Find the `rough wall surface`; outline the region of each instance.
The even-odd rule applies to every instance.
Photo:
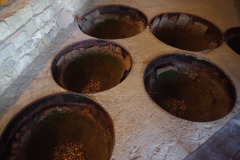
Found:
[[[62,26],[57,24],[57,20],[58,16],[60,10],[64,10],[69,12],[70,16],[73,16],[74,12],[82,6],[87,0],[70,1],[56,0],[26,0],[28,1],[18,0],[20,1],[15,1],[11,4],[0,10],[0,66],[1,70],[0,75],[0,96],[22,72],[39,54],[44,48],[50,45],[50,43],[56,36],[59,32]],[[74,17],[67,17],[70,18]]]

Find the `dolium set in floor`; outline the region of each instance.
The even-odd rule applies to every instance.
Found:
[[[149,64],[145,72],[144,82],[147,91],[157,93],[151,97],[160,107],[177,117],[196,122],[207,122],[219,119],[227,115],[232,109],[235,103],[235,90],[232,83],[222,71],[212,64],[208,62],[189,55],[177,54],[170,54],[155,59]]]

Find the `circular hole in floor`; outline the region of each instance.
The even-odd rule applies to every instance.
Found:
[[[235,93],[235,89],[230,79],[217,67],[211,63],[193,56],[182,54],[171,54],[158,57],[149,63],[145,71],[144,76],[144,83],[146,90],[155,103],[168,112],[180,118],[197,122],[207,122],[219,119],[227,115],[232,110],[235,103],[236,96]]]
[[[119,39],[131,37],[137,34],[142,32],[147,26],[148,21],[145,15],[140,11],[134,8],[132,8],[127,6],[117,5],[105,5],[107,6],[102,6],[94,9],[89,12],[78,18],[78,23],[81,30],[82,31],[86,34],[93,37],[104,39]]]
[[[234,27],[236,28],[231,28],[226,31],[225,34],[225,40],[229,47],[238,54],[240,55],[240,27]]]
[[[214,25],[206,20],[196,16],[188,14],[182,13],[166,13],[155,17],[150,23],[150,29],[154,36],[164,43],[173,47],[185,50],[194,51],[201,51],[215,48],[221,45],[223,40],[222,35],[219,29]]]
[[[74,159],[91,160],[97,160],[95,159],[103,160],[110,159],[113,149],[115,140],[113,123],[107,112],[98,104],[90,99],[87,98],[80,95],[68,94],[56,94],[45,97],[34,102],[27,106],[16,115],[9,123],[3,132],[0,141],[0,159],[16,159],[33,160],[37,159],[52,160]]]
[[[127,51],[120,46],[112,42],[100,40],[86,40],[68,46],[59,53],[54,60],[52,66],[52,74],[55,81],[62,87],[70,91],[81,93],[94,93],[104,91],[114,87],[123,81],[128,75],[131,69],[132,63],[131,57]]]

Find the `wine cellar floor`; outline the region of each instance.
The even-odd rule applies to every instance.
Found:
[[[184,159],[218,131],[222,127],[240,112],[240,56],[236,53],[224,42],[217,48],[208,52],[196,52],[181,50],[165,44],[157,39],[150,31],[149,25],[143,32],[132,37],[123,39],[110,40],[122,46],[132,57],[133,62],[131,72],[124,81],[113,88],[99,93],[85,95],[98,103],[108,112],[114,123],[115,135],[115,144],[112,156],[112,160],[126,159],[135,160],[141,160],[152,159],[156,160],[167,159]],[[236,101],[233,109],[228,115],[221,119],[210,122],[192,122],[178,118],[170,114],[157,105],[148,95],[144,87],[143,78],[145,69],[150,61],[159,56],[172,53],[183,54],[190,54],[206,60],[218,66],[232,81],[236,90]],[[85,34],[80,30],[75,20],[68,28],[62,29],[57,36],[51,43],[24,71],[18,78],[3,94],[0,98],[0,131],[1,133],[12,117],[24,107],[30,103],[42,97],[55,93],[61,93],[70,92],[58,86],[53,79],[51,73],[51,65],[54,58],[61,49],[75,42],[90,39],[96,39]],[[95,7],[100,5],[111,4],[119,4],[133,7],[143,12],[147,17],[149,22],[157,15],[170,12],[178,12],[191,14],[206,19],[217,26],[223,34],[228,29],[233,27],[240,26],[240,8],[238,0],[224,1],[213,0],[209,1],[205,0],[186,1],[172,0],[157,0],[139,1],[135,0],[131,1],[125,0],[92,0],[87,2],[78,12],[78,16]]]

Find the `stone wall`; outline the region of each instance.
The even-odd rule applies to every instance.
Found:
[[[66,0],[46,0],[48,1],[40,0],[17,0],[11,4],[0,10],[0,96],[4,92],[21,73],[39,54],[45,47],[49,46],[51,42],[59,32],[61,28],[65,28],[66,24],[63,23],[71,23],[74,13],[88,0],[72,0],[74,1]],[[66,16],[66,22],[65,21],[63,16],[67,15]],[[61,10],[64,14],[59,14]]]

